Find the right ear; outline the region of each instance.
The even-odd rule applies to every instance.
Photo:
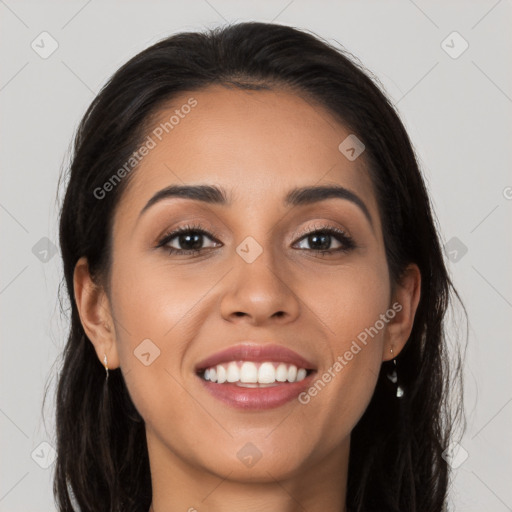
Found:
[[[109,368],[116,368],[120,366],[115,336],[115,331],[108,297],[103,288],[95,283],[90,275],[87,257],[81,257],[75,266],[73,279],[74,287],[74,295],[83,328],[87,336],[94,346],[97,355],[102,365],[104,364],[104,355],[106,354]]]

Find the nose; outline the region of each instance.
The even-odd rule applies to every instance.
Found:
[[[270,250],[264,250],[253,262],[248,262],[235,253],[233,268],[225,284],[226,290],[221,302],[221,316],[228,321],[237,323],[244,322],[253,325],[262,325],[273,323],[283,324],[294,321],[300,313],[300,301],[293,289],[293,284],[287,272],[285,261],[278,265]]]

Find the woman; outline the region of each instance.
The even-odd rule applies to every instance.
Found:
[[[242,23],[204,32],[175,34],[142,52],[120,68],[95,99],[79,125],[61,214],[60,240],[72,318],[57,395],[57,457],[54,489],[60,510],[170,512],[186,510],[358,511],[442,511],[446,505],[449,473],[445,455],[458,410],[450,410],[446,396],[449,377],[443,319],[453,287],[447,273],[426,189],[408,136],[394,108],[370,78],[341,51],[307,32],[276,24]]]

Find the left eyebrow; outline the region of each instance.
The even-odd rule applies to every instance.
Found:
[[[290,207],[307,205],[323,201],[332,198],[336,198],[349,201],[359,207],[373,228],[373,220],[367,207],[363,200],[353,192],[341,186],[329,185],[331,186],[313,186],[294,188],[287,193],[284,199],[284,205]],[[224,206],[232,206],[232,201],[223,189],[214,185],[171,185],[155,193],[148,201],[139,214],[139,218],[153,205],[165,199],[172,198],[183,198],[205,202],[211,204],[216,204]]]
[[[326,200],[332,198],[336,198],[349,201],[359,207],[373,228],[373,220],[367,207],[363,200],[353,192],[343,187],[332,185],[330,186],[315,186],[296,188],[289,191],[285,198],[285,205],[294,206],[307,205]]]

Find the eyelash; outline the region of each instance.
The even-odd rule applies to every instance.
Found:
[[[308,230],[299,234],[299,241],[313,234],[321,233],[334,236],[343,246],[336,249],[325,250],[305,249],[316,253],[332,255],[336,253],[347,253],[358,247],[352,238],[339,228],[327,225],[316,226],[312,229]],[[185,225],[169,233],[166,233],[158,243],[157,248],[164,247],[173,239],[182,234],[196,233],[206,236],[216,242],[217,235],[213,230],[209,232],[205,230],[198,224],[192,225]],[[165,247],[169,255],[190,255],[199,253],[205,249],[193,249],[187,250]]]

